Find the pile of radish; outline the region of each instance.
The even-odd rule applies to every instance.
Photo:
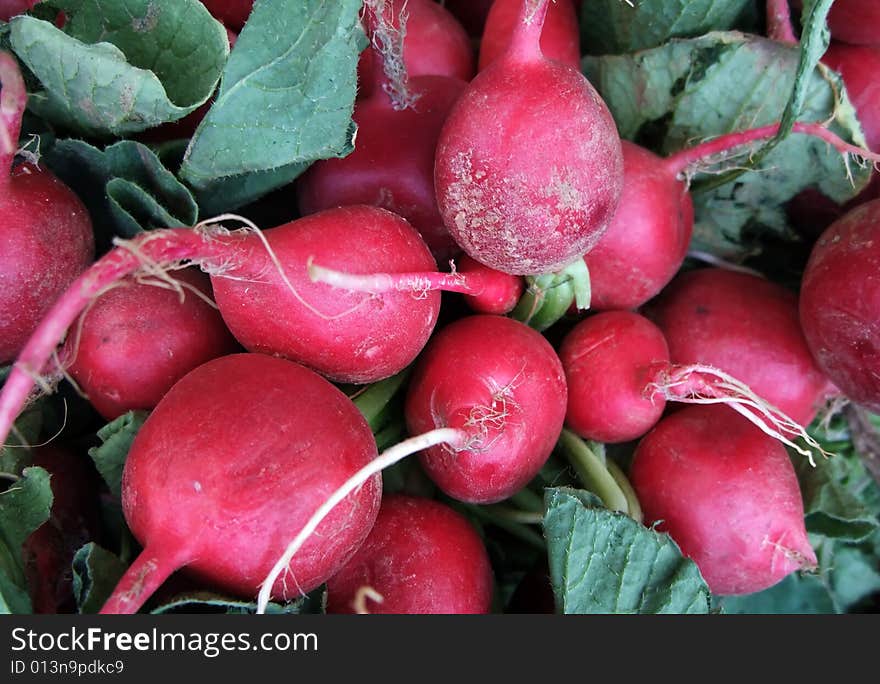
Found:
[[[640,535],[667,535],[720,605],[826,574],[803,473],[836,458],[820,431],[840,410],[880,412],[880,182],[843,205],[807,188],[778,212],[804,216],[809,258],[797,269],[699,252],[699,185],[777,137],[818,140],[848,161],[880,161],[880,26],[875,3],[837,0],[828,20],[834,41],[823,62],[842,77],[865,139],[822,122],[800,121],[748,127],[672,150],[660,149],[647,125],[635,140],[621,138],[613,111],[581,69],[583,22],[590,0],[498,0],[483,2],[363,0],[359,23],[368,43],[350,66],[357,83],[350,152],[313,161],[296,179],[256,202],[197,221],[106,239],[108,189],[78,195],[50,170],[30,136],[45,109],[26,90],[22,57],[0,50],[0,367],[0,498],[40,466],[50,473],[55,505],[21,550],[23,596],[33,612],[131,613],[159,609],[179,592],[220,598],[183,600],[192,609],[245,604],[252,612],[307,610],[312,597],[328,613],[488,613],[546,604],[552,580],[558,607],[566,603],[549,522],[550,489],[564,487],[591,491],[608,525],[637,523]],[[170,167],[186,155],[230,90],[225,81],[188,116],[130,136]],[[255,45],[250,18],[276,0],[202,0],[239,50]],[[783,2],[756,2],[758,21],[773,40],[797,46],[800,14]],[[0,1],[0,21],[52,14],[51,3]],[[83,576],[113,567],[106,595],[85,596]],[[156,174],[130,192],[161,196],[163,180]],[[235,133],[227,145],[247,154],[248,136]],[[59,124],[46,139],[77,137]],[[589,541],[572,537],[568,551]]]

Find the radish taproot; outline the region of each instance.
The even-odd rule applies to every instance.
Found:
[[[580,31],[574,6],[571,0],[553,0],[549,6],[540,39],[540,47],[545,57],[568,64],[580,70]],[[494,0],[487,17],[480,45],[478,68],[481,72],[501,54],[506,50],[518,18],[521,6],[521,0]]]
[[[794,571],[813,569],[818,562],[806,534],[802,498],[794,468],[784,447],[764,434],[744,418],[721,406],[692,406],[667,416],[639,442],[629,474],[648,524],[657,523],[658,530],[668,532],[686,555],[695,561],[713,594],[729,595],[752,593],[772,586]]]
[[[493,579],[488,554],[480,537],[466,518],[441,503],[427,499],[400,495],[387,495],[383,499],[376,522],[365,541],[349,562],[327,582],[327,613],[441,614],[489,614],[493,590]]]
[[[719,369],[743,382],[759,396],[803,426],[810,423],[823,403],[835,391],[832,384],[813,359],[798,320],[797,296],[779,285],[755,275],[716,268],[688,272],[677,277],[646,310],[646,314],[663,332],[669,347],[671,361],[675,364],[703,364]]]
[[[433,179],[435,151],[441,128],[451,108],[466,86],[465,81],[445,76],[410,76],[394,69],[394,52],[402,49],[402,45],[385,45],[396,40],[386,32],[375,30],[372,37],[373,66],[366,79],[371,94],[355,103],[353,119],[358,126],[355,150],[346,157],[318,161],[296,182],[296,191],[300,211],[305,215],[337,206],[364,204],[382,207],[405,218],[418,230],[436,258],[440,260],[453,256],[460,250],[445,227],[437,205]],[[390,60],[386,72],[382,59]]]
[[[810,457],[811,453],[791,440],[801,438],[809,445],[821,450],[818,444],[793,420],[755,394],[748,386],[718,369],[705,364],[684,365],[671,363],[668,345],[660,329],[641,315],[626,311],[610,311],[592,316],[577,324],[563,339],[559,353],[565,371],[568,390],[567,425],[581,437],[605,443],[625,442],[641,437],[661,419],[667,401],[702,404],[721,403],[740,413],[766,433]]]
[[[880,200],[874,200],[852,210],[828,228],[814,246],[803,277],[799,304],[800,320],[806,340],[818,365],[848,398],[880,413],[880,280]]]
[[[396,374],[412,362],[432,333],[439,311],[439,293],[388,292],[380,295],[346,292],[309,280],[308,263],[315,259],[337,269],[356,272],[386,267],[389,272],[434,270],[437,266],[417,232],[402,218],[376,207],[357,206],[329,210],[261,232],[255,228],[233,232],[216,224],[190,228],[157,230],[142,234],[107,254],[77,279],[51,309],[23,349],[0,394],[0,443],[4,440],[35,382],[70,326],[95,297],[112,284],[133,273],[149,272],[195,262],[211,273],[214,296],[227,327],[246,349],[290,358],[340,382],[369,383]]]
[[[611,113],[589,81],[576,68],[543,57],[539,42],[549,0],[522,0],[519,18],[508,49],[474,78],[447,118],[437,147],[435,182],[438,202],[445,225],[456,241],[471,257],[499,271],[517,275],[535,275],[561,270],[595,246],[613,216],[623,184],[623,165],[620,141]]]
[[[15,59],[7,53],[0,52],[0,215],[0,356],[0,365],[15,359],[51,305],[89,264],[94,256],[94,233],[87,209],[73,192],[41,164],[27,161],[14,165],[21,125],[27,97],[24,82]]]
[[[376,448],[369,425],[351,401],[325,379],[296,363],[260,354],[237,354],[216,359],[197,368],[176,383],[151,414],[133,441],[123,472],[122,503],[127,523],[144,548],[103,607],[101,613],[135,613],[170,574],[183,567],[192,576],[244,598],[254,597],[266,572],[282,551],[285,540],[302,526],[322,500],[348,477],[376,457]],[[378,513],[381,496],[381,477],[368,478],[357,492],[350,495],[324,520],[317,533],[270,591],[279,599],[289,600],[322,584],[345,564],[365,539]]]
[[[171,280],[151,283],[124,282],[99,297],[80,318],[68,339],[61,356],[68,365],[67,371],[85,393],[90,402],[105,419],[112,420],[130,410],[152,409],[177,380],[196,367],[213,358],[237,351],[238,347],[215,307],[210,303],[211,289],[208,277],[194,269],[178,272]]]

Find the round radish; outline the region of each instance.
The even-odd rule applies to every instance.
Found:
[[[663,419],[638,445],[629,474],[644,512],[646,524],[658,523],[658,529],[669,533],[685,554],[695,561],[712,592],[724,595],[753,593],[770,587],[794,571],[816,567],[816,556],[807,539],[801,495],[794,469],[785,448],[759,431],[744,418],[723,407],[688,407]]]
[[[439,502],[409,496],[391,495],[383,499],[376,522],[366,540],[350,561],[327,582],[327,613],[441,614],[474,614],[490,612],[493,587],[492,573],[488,555],[481,539],[467,519]]]
[[[25,13],[42,0],[0,0],[0,20],[4,21],[8,21],[14,16]]]
[[[833,388],[812,357],[799,324],[796,295],[765,279],[749,274],[714,268],[688,272],[678,277],[651,305],[647,314],[661,329],[668,343],[672,362],[678,364],[704,364],[720,369],[748,385],[755,393],[803,426],[808,424]]]
[[[874,0],[834,0],[828,15],[828,25],[832,35],[835,40],[857,45],[880,45],[880,5]],[[803,6],[803,0],[794,0],[794,5],[800,10]]]
[[[188,374],[169,391],[141,428],[128,455],[123,476],[123,509],[130,529],[145,548],[102,609],[103,613],[133,613],[177,569],[184,568],[196,578],[246,598],[255,596],[263,578],[282,551],[287,537],[296,533],[328,494],[376,456],[375,442],[364,417],[344,394],[313,372],[293,362],[258,354],[237,354],[210,361]],[[376,475],[343,501],[322,523],[315,538],[309,542],[272,590],[279,599],[291,599],[322,584],[345,564],[365,539],[377,516],[381,497],[381,479]]]
[[[220,21],[230,29],[236,32],[240,32],[247,20],[253,8],[254,0],[201,0],[202,3],[214,17]]]
[[[473,80],[452,110],[442,130],[437,150],[434,180],[443,221],[455,240],[471,257],[495,269],[515,275],[534,275],[560,270],[591,249],[603,234],[618,202],[623,183],[623,164],[619,138],[611,114],[591,84],[577,69],[542,56],[539,42],[549,0],[523,0],[519,19],[508,49]]]
[[[15,60],[7,53],[0,52],[0,188],[0,316],[0,364],[14,360],[54,301],[88,265],[94,257],[94,236],[87,210],[73,192],[42,165],[26,162],[13,166],[26,99],[25,87]]]
[[[169,289],[169,283],[140,284],[128,281],[102,295],[83,315],[66,342],[64,357],[70,360],[67,370],[105,420],[111,420],[130,410],[153,408],[176,381],[192,369],[213,358],[235,351],[237,346],[217,310],[202,298],[211,296],[210,280],[198,271],[186,270],[173,275],[179,291]]]
[[[452,323],[435,335],[417,361],[406,398],[406,420],[410,434],[418,434],[441,428],[455,428],[467,435],[468,445],[437,445],[423,452],[421,462],[427,474],[445,493],[459,500],[476,503],[491,503],[508,497],[523,487],[538,471],[548,458],[560,434],[564,420],[567,394],[562,366],[554,350],[539,333],[512,319],[494,316],[470,316]]]
[[[560,61],[580,70],[580,31],[574,6],[571,0],[553,0],[549,6],[540,40],[541,50],[546,58]],[[518,18],[522,4],[521,0],[494,0],[487,18],[480,45],[478,68],[481,72],[507,49]]]
[[[405,11],[406,17],[402,48],[402,68],[410,77],[423,76],[445,76],[468,82],[473,77],[475,70],[474,52],[466,31],[450,12],[432,0],[365,0],[366,21],[372,33],[378,21],[387,31],[399,33],[401,25],[401,12]],[[379,85],[368,76],[374,69],[377,56],[373,50],[362,52],[358,68],[358,79],[361,97],[368,97],[375,94],[375,90]]]
[[[829,227],[815,245],[803,277],[800,299],[800,321],[809,347],[819,365],[846,396],[876,412],[880,410],[880,280],[880,200],[875,200],[852,210]]]

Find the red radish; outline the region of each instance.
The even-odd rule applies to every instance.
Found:
[[[0,20],[5,21],[9,21],[12,17],[26,12],[42,0],[0,0]]]
[[[880,5],[874,0],[834,0],[828,15],[828,23],[833,39],[855,45],[880,45]],[[793,4],[800,10],[803,5],[802,0],[795,0]]]
[[[810,457],[811,453],[790,440],[803,437],[811,447],[821,448],[799,425],[760,398],[746,385],[718,369],[704,364],[678,365],[671,364],[668,346],[661,330],[644,317],[632,312],[616,311],[597,314],[577,324],[563,339],[559,354],[565,371],[568,390],[567,423],[579,436],[605,443],[626,442],[643,436],[661,417],[667,400],[688,403],[722,403],[742,414],[766,433]]]
[[[453,15],[442,6],[430,0],[365,0],[368,24],[375,22],[377,14],[391,32],[399,33],[402,25],[404,29],[402,59],[402,67],[410,77],[423,76],[445,76],[468,82],[475,74],[475,61],[473,48],[466,32]],[[375,54],[371,49],[362,53],[358,69],[361,96],[373,96],[376,85],[368,76],[374,68]],[[400,20],[405,11],[405,21]]]
[[[253,8],[254,0],[201,0],[202,3],[214,17],[220,21],[230,29],[236,32],[240,32],[247,20]]]
[[[567,392],[562,366],[551,346],[540,334],[523,324],[508,318],[480,315],[463,318],[447,326],[434,336],[416,363],[407,394],[405,412],[409,433],[418,434],[441,428],[454,428],[470,436],[470,446],[435,446],[423,452],[420,462],[428,475],[446,494],[459,500],[475,503],[492,503],[508,497],[520,489],[538,472],[549,456],[560,434],[565,414]]]
[[[317,161],[297,182],[297,197],[301,212],[306,215],[336,206],[367,204],[384,208],[405,218],[418,230],[436,258],[442,260],[452,256],[460,250],[443,224],[435,197],[433,177],[435,151],[441,128],[451,108],[467,84],[460,80],[443,76],[422,76],[393,82],[377,63],[372,72],[370,96],[356,103],[353,118],[359,127],[355,149],[348,157]],[[394,46],[383,46],[381,42],[390,40],[388,34],[372,37],[377,50],[393,50]],[[396,90],[382,88],[393,83]],[[396,80],[401,74],[392,74]]]
[[[702,406],[686,408],[663,419],[638,445],[629,475],[644,511],[646,524],[658,523],[658,529],[669,533],[684,553],[696,562],[712,593],[724,595],[747,594],[767,589],[794,571],[815,568],[817,561],[806,535],[803,504],[795,472],[785,448],[762,433],[742,417],[722,407]]]
[[[668,343],[672,362],[678,364],[704,364],[720,369],[748,385],[755,393],[802,425],[808,424],[833,388],[812,357],[800,327],[795,294],[774,283],[754,275],[715,268],[687,272],[675,279],[651,305],[647,314],[661,329]]]
[[[99,488],[97,475],[88,460],[57,446],[43,446],[33,450],[31,465],[42,467],[49,473],[53,498],[50,519],[28,537],[22,550],[34,614],[73,613],[76,608],[73,594],[71,564],[74,554],[85,543],[96,540],[100,532]]]
[[[880,200],[875,200],[852,210],[825,231],[814,247],[804,274],[800,296],[800,321],[809,347],[819,365],[848,398],[876,412],[880,411],[880,280]]]
[[[539,43],[549,0],[523,0],[519,19],[508,49],[472,81],[449,115],[438,142],[435,172],[437,199],[446,226],[458,244],[473,258],[495,269],[515,275],[535,275],[561,270],[595,246],[613,216],[623,184],[622,152],[614,121],[595,89],[576,68],[543,57]]]
[[[875,76],[880,68],[880,23],[876,32],[878,47],[869,47],[853,46],[840,43],[832,43],[822,59],[823,63],[840,73],[851,101],[856,110],[857,115],[862,126],[869,149],[880,152],[880,84]]]
[[[108,421],[130,410],[153,408],[177,380],[196,367],[211,359],[237,350],[237,346],[217,310],[203,298],[211,297],[209,278],[197,271],[187,270],[174,275],[171,282],[144,283],[125,282],[102,295],[84,314],[68,339],[63,356],[70,360],[68,371],[100,414]]]
[[[468,520],[443,504],[427,499],[397,495],[384,497],[375,524],[366,540],[349,562],[327,582],[327,613],[437,614],[469,614],[490,613],[493,579],[488,555],[482,541]]]
[[[319,503],[351,475],[376,457],[375,443],[366,420],[344,394],[315,373],[295,363],[260,354],[237,354],[210,361],[188,374],[173,387],[147,419],[131,447],[124,469],[122,503],[127,523],[144,548],[104,606],[101,613],[134,613],[171,573],[181,568],[201,580],[243,597],[254,597],[268,569],[283,550],[283,541],[302,527]],[[374,476],[339,505],[324,521],[279,582],[268,587],[278,599],[291,599],[322,584],[345,564],[367,536],[379,511],[382,478]]]
[[[572,0],[553,0],[549,6],[540,41],[541,50],[546,58],[560,61],[580,70],[580,31],[577,17]],[[480,44],[478,69],[481,71],[506,50],[517,21],[522,4],[520,0],[495,0],[488,15]]]
[[[517,304],[525,286],[523,278],[493,270],[464,255],[459,262],[460,268],[450,273],[435,271],[399,273],[352,274],[326,268],[313,262],[309,264],[309,276],[314,282],[325,283],[350,292],[367,292],[377,294],[397,291],[410,292],[417,296],[438,290],[462,293],[470,308],[477,312],[502,315],[510,312]]]
[[[196,262],[211,272],[215,297],[227,327],[248,350],[289,357],[342,382],[365,383],[392,376],[410,364],[421,350],[436,324],[439,307],[439,293],[390,292],[382,295],[367,295],[357,292],[342,293],[328,285],[310,282],[307,265],[314,259],[333,268],[355,272],[385,267],[391,273],[433,270],[436,265],[423,241],[406,221],[382,209],[360,206],[328,210],[260,233],[251,223],[248,231],[231,232],[220,226],[158,230],[143,234],[105,255],[80,277],[54,305],[26,345],[0,393],[0,443],[4,440],[34,383],[34,377],[43,371],[58,342],[88,304],[108,287],[132,273],[154,273],[159,268],[179,265],[181,261]]]
[[[0,364],[13,360],[18,354],[52,304],[88,265],[94,257],[94,236],[88,212],[76,195],[42,165],[26,162],[13,166],[26,99],[25,86],[14,58],[7,53],[0,52],[0,203],[0,344]]]

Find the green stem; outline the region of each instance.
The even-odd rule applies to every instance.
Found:
[[[559,444],[561,451],[574,468],[582,484],[585,488],[599,496],[607,507],[612,510],[628,513],[628,504],[626,496],[600,459],[593,453],[582,439],[568,429],[564,429],[560,437]]]
[[[609,459],[605,464],[610,474],[622,491],[627,501],[627,514],[638,522],[643,522],[644,516],[635,491],[625,474],[621,469],[614,461]]]
[[[518,508],[524,511],[535,512],[539,512],[543,513],[544,507],[544,503],[542,497],[527,488],[524,488],[507,499],[508,501]]]
[[[516,522],[506,517],[501,515],[487,507],[470,504],[460,504],[458,507],[465,512],[470,514],[484,522],[494,525],[536,548],[542,551],[546,551],[546,546],[542,536],[521,522]]]
[[[371,385],[352,399],[353,402],[362,413],[373,430],[381,426],[378,421],[382,414],[383,410],[407,380],[411,372],[410,366],[396,375]]]

